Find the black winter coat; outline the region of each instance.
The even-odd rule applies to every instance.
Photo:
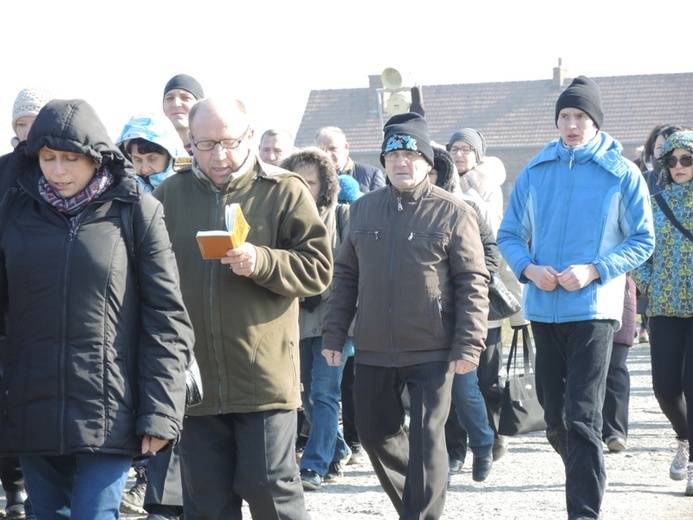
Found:
[[[94,135],[95,131],[79,104],[72,108],[80,113],[71,118],[37,118],[30,135],[29,146],[48,146],[63,151],[66,142],[58,141],[56,126],[71,143],[89,143],[91,157],[99,157],[116,178],[112,186],[84,209],[82,221],[72,231],[67,218],[41,197],[37,186],[41,172],[36,161],[29,171],[23,173],[0,207],[0,310],[7,319],[6,356],[0,399],[0,451],[4,454],[30,453],[44,456],[94,452],[133,455],[140,452],[142,434],[175,441],[180,437],[185,399],[185,372],[193,343],[192,328],[180,294],[177,269],[159,201],[140,191],[127,163],[106,136],[101,143]],[[121,209],[124,204],[132,216],[132,235],[124,232]],[[125,243],[128,236],[132,237],[132,248]],[[136,257],[136,266],[129,258],[130,253]]]

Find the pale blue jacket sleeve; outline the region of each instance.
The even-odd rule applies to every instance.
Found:
[[[497,242],[502,255],[517,278],[522,283],[528,283],[528,279],[521,274],[525,268],[533,262],[529,247],[532,234],[532,197],[526,169],[521,172],[516,182],[507,208],[498,231]]]

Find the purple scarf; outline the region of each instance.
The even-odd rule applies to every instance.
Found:
[[[96,173],[84,190],[70,198],[64,198],[58,194],[50,184],[46,180],[44,176],[41,176],[38,183],[39,193],[47,202],[53,206],[61,213],[66,214],[69,218],[73,230],[79,220],[79,216],[84,208],[91,202],[107,190],[113,183],[113,176],[106,166],[102,166]]]

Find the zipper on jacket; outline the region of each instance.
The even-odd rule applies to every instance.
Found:
[[[67,452],[66,439],[67,392],[66,375],[67,352],[66,341],[66,333],[68,317],[68,305],[63,304],[61,312],[59,339],[59,368],[58,366],[60,413],[59,417],[60,445],[60,454]],[[76,233],[76,229],[69,231],[66,240],[67,244],[66,253],[64,259],[61,294],[61,302],[66,303],[68,295],[69,259],[71,255],[74,243]],[[71,226],[68,220],[67,225]]]
[[[218,383],[217,388],[218,398],[219,402],[218,407],[218,413],[222,414],[222,383],[221,364],[218,355],[216,330],[215,325],[215,313],[210,311],[210,326],[215,363],[217,370],[217,378]],[[219,288],[219,283],[215,281],[214,276],[215,270],[219,273],[223,265],[219,262],[208,262],[208,267],[210,271],[209,304],[209,309],[214,309],[214,300],[215,288]],[[214,224],[218,223],[219,211],[222,203],[221,198],[221,193],[218,189],[215,194],[215,213]]]
[[[374,235],[376,241],[377,240],[379,239],[379,232],[378,230],[368,231],[354,230],[353,233],[355,235],[359,234],[364,235],[370,235],[370,234]]]
[[[568,150],[569,152],[569,169],[571,169],[572,170],[574,162],[575,154],[574,148],[573,150],[572,148]]]
[[[393,292],[395,285],[393,282],[394,269],[396,245],[396,238],[398,235],[398,229],[400,221],[400,214],[403,210],[400,195],[397,198],[397,212],[395,215],[394,223],[392,231],[390,254],[390,267],[388,277],[389,286],[390,302],[394,301]],[[394,347],[395,343],[394,339],[395,319],[392,303],[388,304],[390,347],[391,361],[391,367],[396,367]]]

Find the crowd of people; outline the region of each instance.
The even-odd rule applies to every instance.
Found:
[[[501,188],[507,177],[502,161],[487,154],[485,137],[475,128],[460,128],[441,146],[432,140],[420,95],[409,112],[392,116],[384,125],[379,168],[352,160],[346,134],[335,125],[318,129],[312,146],[297,148],[290,131],[269,128],[256,140],[252,119],[241,100],[207,97],[197,79],[180,73],[165,83],[161,108],[131,116],[114,141],[88,101],[54,99],[45,89],[22,89],[13,107],[14,150],[0,158],[0,405],[0,480],[7,496],[5,518],[106,520],[124,513],[146,514],[148,520],[241,519],[244,503],[256,520],[311,518],[303,494],[340,481],[347,465],[368,460],[401,519],[440,519],[451,475],[460,472],[471,449],[473,481],[484,482],[513,441],[499,432],[503,380],[503,320],[489,320],[489,281],[496,274],[523,306],[509,321],[510,328],[530,328],[536,345],[536,382],[549,442],[563,462],[568,519],[598,519],[607,482],[603,451],[619,452],[628,449],[629,349],[636,339],[650,342],[654,394],[678,441],[669,477],[686,481],[685,495],[693,495],[693,320],[693,130],[659,124],[646,139],[638,165],[623,156],[619,142],[601,130],[605,117],[599,85],[580,75],[557,98],[554,117],[558,135],[520,172],[506,207]],[[226,230],[225,208],[237,203],[250,227],[246,240],[215,260],[204,259],[194,237],[201,230]],[[202,382],[201,402],[190,402],[191,379]],[[126,490],[127,475],[135,471],[136,483]]]

